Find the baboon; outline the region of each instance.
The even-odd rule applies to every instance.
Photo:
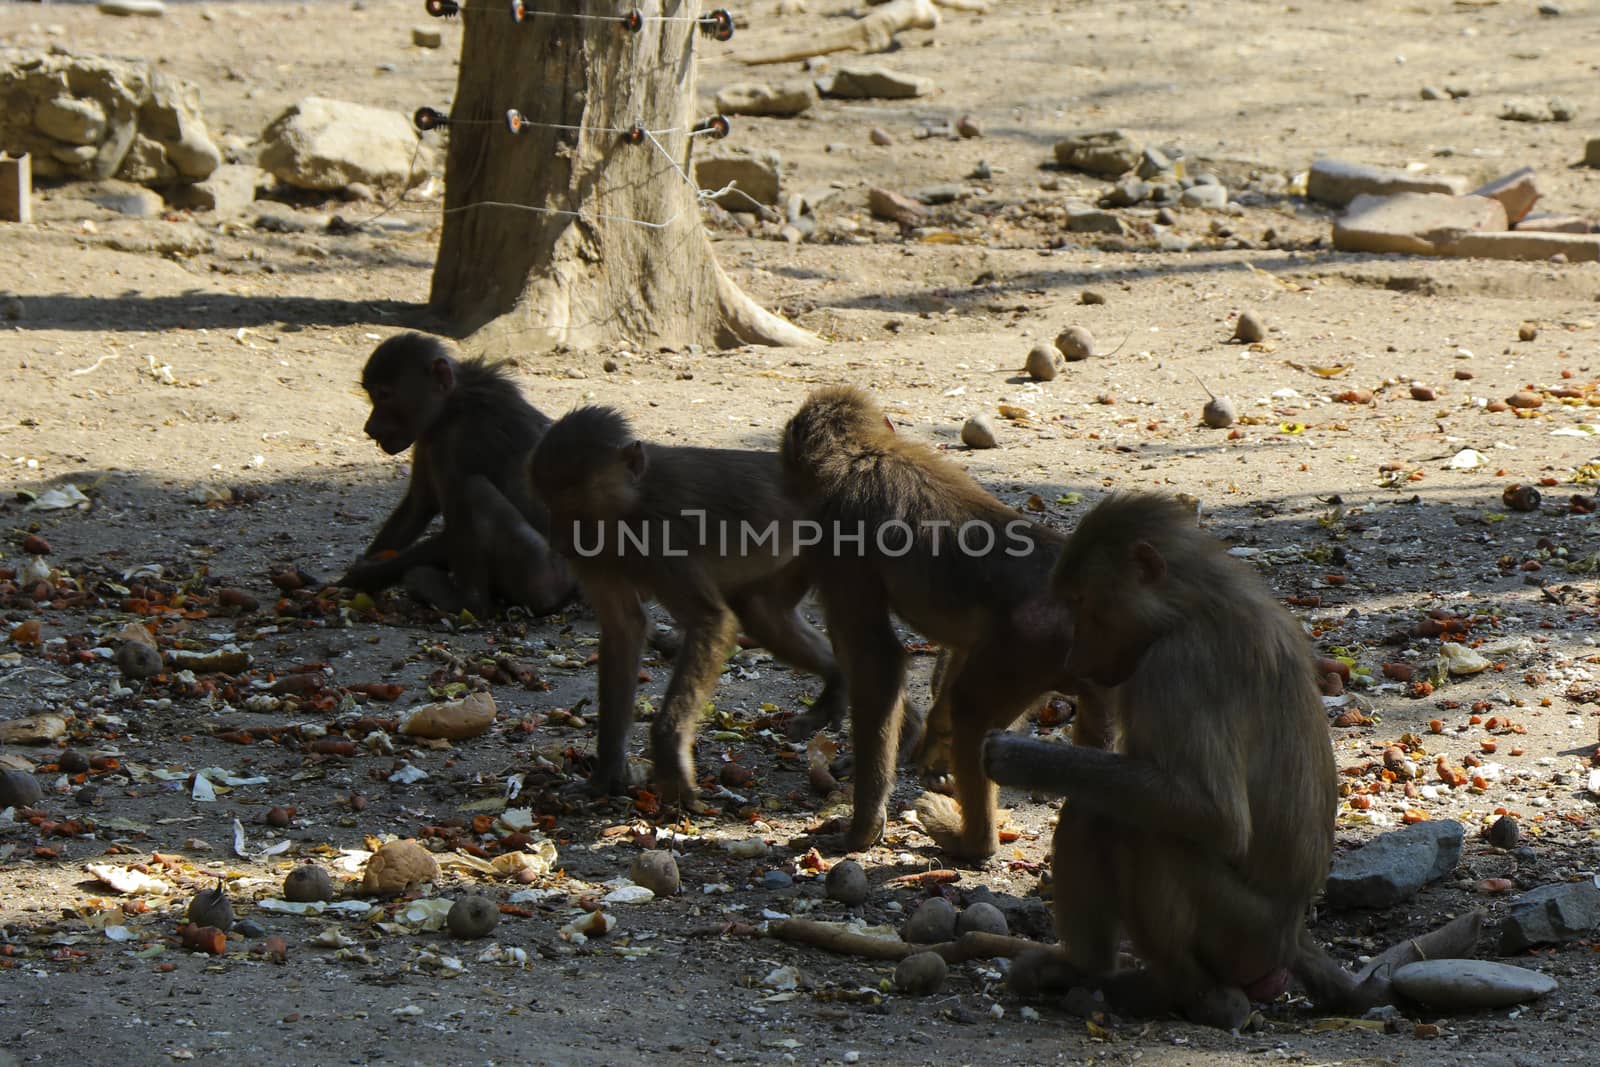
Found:
[[[571,598],[576,585],[570,570],[547,545],[548,513],[528,486],[525,464],[551,421],[524,399],[505,367],[480,360],[455,361],[436,338],[406,332],[379,343],[365,365],[361,381],[373,407],[364,431],[390,456],[412,448],[412,473],[406,493],[363,554],[337,583],[346,587],[374,591],[402,582],[415,595],[449,614],[465,609],[482,618],[493,611],[496,602],[521,606],[539,615],[555,610]],[[443,515],[442,532],[422,537],[433,517]]]
[[[1166,495],[1112,495],[1088,513],[1069,538],[1049,579],[1049,593],[1076,621],[1065,670],[1083,713],[1104,718],[1116,740],[1114,752],[993,732],[983,744],[983,770],[999,784],[1066,796],[1054,839],[1054,911],[1061,950],[1018,959],[1011,978],[1020,991],[1051,985],[1100,985],[1117,1008],[1138,1015],[1180,1010],[1195,1020],[1234,1029],[1249,1016],[1251,995],[1270,1000],[1294,974],[1321,1005],[1360,1007],[1388,998],[1386,973],[1359,981],[1330,958],[1305,930],[1305,911],[1329,872],[1337,797],[1336,772],[1309,641],[1296,621],[1248,566],[1228,556],[1220,542],[1197,528],[1192,511]],[[1453,954],[1476,938],[1476,924],[1465,924],[1432,948],[1435,955]],[[1146,968],[1117,970],[1118,946],[1125,928]]]
[[[736,639],[736,624],[778,658],[824,679],[824,689],[793,731],[801,735],[843,721],[843,684],[827,641],[801,617],[796,607],[811,585],[796,547],[796,509],[781,490],[777,455],[756,451],[664,446],[639,441],[623,414],[609,407],[586,406],[567,414],[549,428],[529,464],[532,485],[551,511],[551,541],[574,568],[600,623],[598,678],[599,722],[597,761],[588,786],[594,794],[616,793],[626,786],[625,744],[633,719],[638,670],[646,622],[642,601],[654,598],[672,615],[684,632],[663,705],[651,728],[655,780],[663,800],[687,806],[696,798],[693,747],[697,722]]]
[[[821,529],[821,541],[805,550],[831,638],[848,683],[855,755],[854,811],[845,844],[852,849],[870,848],[882,835],[893,777],[906,655],[893,627],[892,614],[946,650],[945,663],[923,742],[924,766],[947,755],[959,806],[943,796],[927,793],[916,802],[922,825],[943,849],[958,858],[980,862],[998,849],[994,787],[982,773],[981,748],[986,731],[1012,723],[1042,695],[1059,688],[1071,632],[1070,616],[1047,592],[1047,578],[1064,537],[1001,503],[956,465],[922,444],[894,433],[882,409],[858,388],[832,387],[813,392],[786,426],[781,451],[786,486]]]

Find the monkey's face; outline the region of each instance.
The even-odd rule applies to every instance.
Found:
[[[396,455],[411,447],[436,415],[440,402],[425,385],[410,390],[390,385],[375,384],[367,388],[372,410],[363,430],[386,454]]]

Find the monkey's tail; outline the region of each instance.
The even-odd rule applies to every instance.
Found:
[[[1057,795],[1064,794],[1063,783],[1064,774],[1070,771],[1072,757],[1067,755],[1067,746],[1007,732],[995,731],[985,739],[983,749],[983,765],[987,776],[1000,785]]]

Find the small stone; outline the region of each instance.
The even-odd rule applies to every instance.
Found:
[[[795,881],[789,873],[780,869],[772,869],[764,873],[762,880],[762,888],[769,890],[776,890],[791,887]]]
[[[669,897],[678,893],[681,887],[680,873],[675,859],[669,850],[650,850],[641,853],[634,858],[630,866],[629,877],[636,884],[649,889],[659,897]]]
[[[165,4],[158,0],[102,0],[97,5],[97,10],[104,14],[123,17],[128,16],[159,17],[165,14]]]
[[[1202,413],[1202,421],[1208,427],[1215,429],[1227,428],[1237,420],[1237,411],[1235,403],[1229,397],[1221,396],[1211,398],[1204,407]]]
[[[1127,207],[1134,206],[1148,199],[1150,195],[1150,185],[1138,177],[1129,176],[1119,180],[1105,198],[1105,203],[1114,207]]]
[[[879,187],[873,187],[868,189],[868,206],[870,214],[877,219],[894,222],[904,226],[914,226],[925,220],[927,213],[925,207],[914,199],[893,191]]]
[[[991,166],[987,160],[979,160],[972,171],[967,175],[970,179],[978,181],[990,181],[993,177],[993,171]]]
[[[1162,207],[1157,211],[1156,220],[1158,224],[1169,227],[1177,224],[1179,220],[1177,214],[1169,207]]]
[[[130,679],[146,679],[161,673],[164,667],[160,651],[148,644],[135,641],[128,641],[123,643],[116,653],[115,660],[123,676]]]
[[[865,902],[869,894],[870,886],[864,870],[858,862],[851,860],[843,860],[836,863],[828,870],[824,883],[826,896],[830,899],[851,907],[857,906]]]
[[[1081,361],[1092,357],[1095,353],[1095,344],[1093,336],[1087,328],[1079,325],[1069,327],[1056,337],[1055,346],[1068,362]]]
[[[997,447],[998,442],[992,422],[986,414],[980,413],[972,416],[963,424],[960,437],[963,443],[974,449],[989,449]]]
[[[1541,16],[1550,17],[1559,17],[1562,13],[1562,9],[1556,4],[1548,2],[1539,3],[1538,11]]]
[[[1505,398],[1505,402],[1511,407],[1526,410],[1535,409],[1542,406],[1544,400],[1539,394],[1524,390],[1513,394]]]
[[[1253,310],[1245,310],[1240,313],[1231,340],[1246,344],[1254,344],[1264,341],[1266,337],[1266,328],[1260,317]]]
[[[1521,841],[1520,827],[1516,819],[1510,815],[1502,815],[1487,829],[1486,838],[1493,847],[1508,851],[1516,848]]]
[[[108,181],[98,185],[91,190],[89,197],[93,202],[109,210],[134,218],[157,218],[165,209],[165,202],[160,194],[151,189],[122,182]]]
[[[90,770],[90,760],[80,751],[70,747],[60,753],[57,759],[57,766],[60,771],[67,774],[78,774]]]
[[[1421,99],[1427,101],[1434,101],[1448,99],[1448,93],[1443,89],[1433,86],[1423,86],[1420,90],[1419,94]]]
[[[1530,323],[1524,323],[1519,326],[1518,335],[1519,341],[1526,342],[1531,342],[1537,339],[1539,332],[1537,327]]]
[[[1180,206],[1216,210],[1226,207],[1228,202],[1228,190],[1220,184],[1197,184],[1184,190],[1179,199]]]
[[[880,127],[874,127],[869,132],[869,139],[872,144],[879,146],[889,146],[895,143],[891,134],[886,130]]]
[[[956,120],[955,127],[956,131],[961,138],[966,139],[976,138],[982,136],[982,129],[978,120],[973,116],[965,114]]]
[[[1469,381],[1474,379],[1475,375],[1473,371],[1465,369],[1456,369],[1453,374],[1454,379],[1461,381]]]
[[[1138,177],[1147,181],[1163,175],[1168,175],[1175,169],[1171,158],[1157,148],[1148,147],[1143,150],[1136,172]]]
[[[1068,169],[1078,170],[1108,178],[1116,178],[1135,168],[1143,157],[1144,149],[1121,130],[1107,130],[1073,135],[1054,145],[1054,154],[1058,166]]]
[[[411,32],[412,41],[415,46],[425,49],[439,49],[443,43],[443,34],[441,30],[435,27],[414,27]]]
[[[1009,927],[1005,916],[997,906],[987,902],[978,902],[970,905],[961,912],[956,922],[956,932],[958,936],[969,932],[980,932],[1004,936],[1009,934]]]
[[[206,927],[213,927],[227,934],[234,924],[234,916],[230,901],[221,884],[215,887],[203,890],[192,898],[186,913],[187,921],[195,926]]]
[[[453,903],[446,916],[446,926],[451,934],[460,939],[476,939],[487,935],[498,925],[500,914],[495,902],[482,895],[471,894],[460,897]]]
[[[907,995],[922,996],[936,993],[943,987],[948,975],[948,964],[939,954],[932,952],[921,952],[909,956],[899,962],[894,971],[894,983],[896,990]]]
[[[1093,290],[1083,290],[1080,294],[1079,300],[1080,304],[1087,305],[1103,305],[1107,303],[1107,298],[1100,292]]]
[[[1592,878],[1576,882],[1545,885],[1523,894],[1511,902],[1501,925],[1500,953],[1509,955],[1539,944],[1557,944],[1590,935],[1600,927],[1600,886]]]
[[[700,188],[710,190],[723,189],[731,184],[736,186],[715,200],[722,208],[734,212],[759,213],[761,207],[779,204],[782,172],[781,160],[775,151],[750,152],[729,152],[698,157],[695,161],[695,179]]]
[[[1058,353],[1049,346],[1038,345],[1029,350],[1025,364],[1025,372],[1036,381],[1050,381],[1056,378],[1058,373],[1057,363]]]
[[[921,902],[903,927],[902,934],[906,941],[915,944],[929,944],[946,942],[954,938],[957,922],[956,909],[949,901],[941,897],[930,897]]]
[[[1528,485],[1517,484],[1505,487],[1502,494],[1502,505],[1511,510],[1521,512],[1531,512],[1539,509],[1541,502],[1541,497],[1537,489]]]
[[[1526,217],[1541,195],[1535,172],[1531,167],[1523,167],[1476,189],[1470,195],[1490,198],[1499,201],[1506,210],[1506,215],[1509,223],[1515,225]]]
[[[1419,401],[1429,402],[1437,399],[1436,391],[1430,387],[1420,383],[1413,383],[1410,387],[1409,391],[1412,399]]]
[[[43,797],[43,790],[34,776],[24,771],[16,770],[0,771],[0,810],[16,807],[30,807],[40,802]]]
[[[1548,106],[1552,120],[1558,122],[1569,122],[1575,120],[1578,114],[1578,108],[1573,102],[1561,97],[1553,97],[1548,102]]]
[[[935,84],[931,79],[900,74],[883,67],[847,66],[818,78],[815,83],[817,90],[825,97],[853,99],[904,99],[924,96],[934,92]]]
[[[1492,961],[1472,959],[1439,959],[1410,963],[1395,969],[1392,975],[1393,989],[1402,996],[1421,1005],[1444,1010],[1470,1010],[1507,1007],[1542,997],[1554,992],[1559,987],[1555,979],[1534,970]]]
[[[923,204],[932,206],[952,203],[970,196],[970,190],[961,183],[940,183],[917,189],[912,195],[914,199]]]
[[[307,902],[332,900],[335,894],[334,886],[330,875],[324,870],[314,864],[303,864],[291,870],[285,878],[283,891],[285,899],[292,902]]]
[[[1065,205],[1066,216],[1066,231],[1076,233],[1106,233],[1120,236],[1126,232],[1125,224],[1118,214],[1081,203],[1069,203]]]
[[[804,113],[816,103],[817,95],[814,85],[807,81],[797,81],[780,85],[758,83],[740,83],[727,86],[716,94],[717,111],[724,114],[776,117],[791,117]]]
[[[249,919],[236,921],[234,928],[234,932],[247,939],[264,937],[266,931],[259,923]]]

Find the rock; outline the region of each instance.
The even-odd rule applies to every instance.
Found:
[[[1475,190],[1470,194],[1498,200],[1505,209],[1508,221],[1514,225],[1528,215],[1541,193],[1538,187],[1534,170],[1530,167],[1523,167]]]
[[[869,139],[872,144],[879,146],[889,146],[895,143],[891,134],[886,130],[880,127],[873,127],[869,132]]]
[[[130,641],[122,643],[115,655],[115,662],[125,678],[139,680],[152,677],[160,673],[164,667],[160,652],[151,645],[139,642]]]
[[[199,181],[211,175],[222,162],[221,152],[211,138],[201,113],[199,91],[194,85],[164,74],[152,76],[150,98],[139,108],[139,135],[157,142],[164,152],[165,159],[181,178],[187,181]]]
[[[1217,210],[1224,208],[1228,205],[1228,190],[1219,184],[1197,184],[1181,192],[1179,200],[1181,206]]]
[[[868,210],[874,218],[898,223],[903,226],[914,226],[926,219],[926,209],[916,200],[890,190],[878,187],[873,187],[868,189]]]
[[[71,145],[84,146],[96,145],[103,137],[107,128],[107,117],[101,105],[95,100],[64,96],[42,100],[34,110],[34,125],[48,136]]]
[[[960,183],[939,183],[939,184],[923,187],[914,191],[912,195],[915,200],[926,205],[937,205],[951,203],[964,199],[972,195],[972,191]]]
[[[108,180],[93,187],[88,194],[88,199],[104,208],[134,218],[156,218],[165,210],[165,203],[160,194],[143,186],[116,180]]]
[[[680,873],[675,859],[669,850],[648,850],[637,855],[630,864],[629,877],[635,884],[651,890],[658,897],[668,897],[676,895],[681,887]]]
[[[475,692],[460,700],[429,703],[409,710],[400,717],[398,728],[400,733],[411,736],[435,739],[462,740],[478,736],[486,732],[494,723],[497,711],[493,695],[487,692]]]
[[[1266,329],[1260,317],[1253,310],[1245,310],[1240,313],[1231,340],[1246,344],[1253,344],[1266,340]]]
[[[718,92],[715,99],[717,110],[723,114],[784,117],[791,117],[809,110],[817,100],[816,88],[809,82],[797,81],[777,86],[758,83],[741,83],[729,86]]]
[[[292,902],[308,902],[332,900],[335,894],[334,886],[330,875],[320,867],[308,863],[295,867],[285,878],[283,890],[285,899]]]
[[[1058,354],[1052,347],[1042,345],[1032,347],[1027,355],[1024,369],[1028,376],[1037,381],[1050,381],[1056,379],[1058,372]]]
[[[939,954],[932,952],[920,952],[906,957],[897,964],[894,973],[894,985],[897,991],[908,995],[921,996],[936,993],[943,987],[948,975],[948,964]]]
[[[864,870],[858,862],[851,860],[841,860],[830,867],[825,878],[825,892],[827,897],[850,907],[855,907],[865,902],[870,892],[870,886]]]
[[[1086,327],[1074,325],[1061,332],[1055,340],[1055,346],[1068,362],[1084,360],[1092,357],[1095,353],[1095,344],[1093,336]]]
[[[1434,86],[1423,86],[1419,92],[1420,99],[1427,101],[1435,101],[1448,99],[1449,95],[1444,89]]]
[[[1535,970],[1497,962],[1472,959],[1440,959],[1410,963],[1395,969],[1391,977],[1394,990],[1403,997],[1427,1007],[1448,1011],[1507,1007],[1536,999],[1554,992],[1558,987],[1556,980]]]
[[[1114,213],[1079,203],[1069,203],[1065,205],[1066,217],[1066,231],[1078,233],[1103,233],[1120,235],[1125,233],[1125,226],[1121,218]]]
[[[972,449],[989,449],[997,447],[998,442],[991,419],[986,414],[978,413],[967,419],[961,430],[961,441]]]
[[[331,192],[357,181],[379,188],[404,189],[421,182],[432,169],[432,149],[420,141],[409,117],[398,112],[320,97],[305,97],[276,118],[263,132],[260,165],[283,183],[299,188]]]
[[[1128,207],[1137,205],[1150,197],[1150,184],[1138,177],[1128,176],[1118,181],[1104,199],[1104,202],[1113,207]]]
[[[260,168],[251,164],[222,164],[204,180],[185,187],[180,199],[181,206],[195,211],[210,212],[222,217],[238,216],[250,208],[255,199],[257,190],[272,185],[272,178]]]
[[[965,114],[956,120],[955,127],[956,133],[963,139],[970,139],[980,137],[982,133],[981,125],[975,117]]]
[[[1549,103],[1532,98],[1522,98],[1504,101],[1498,114],[1499,119],[1509,121],[1535,123],[1556,121],[1555,114]]]
[[[915,944],[935,944],[952,940],[955,935],[957,920],[956,909],[949,901],[941,897],[930,897],[921,902],[904,925],[902,935],[906,941]]]
[[[931,79],[901,74],[882,67],[872,66],[845,66],[817,78],[815,85],[821,96],[850,99],[903,99],[919,97],[932,93],[935,87]]]
[[[1059,166],[1109,178],[1116,178],[1135,168],[1143,157],[1144,149],[1120,129],[1077,134],[1058,142],[1054,147],[1055,160]]]
[[[788,888],[793,885],[793,877],[787,872],[780,869],[771,869],[764,873],[762,879],[762,888],[769,890],[776,890]]]
[[[1397,169],[1369,166],[1332,159],[1320,159],[1313,163],[1307,178],[1307,198],[1336,207],[1343,207],[1362,195],[1389,196],[1399,193],[1434,193],[1458,196],[1467,192],[1469,182],[1463,177],[1424,176]]]
[[[1146,147],[1142,152],[1137,167],[1136,173],[1139,178],[1147,181],[1163,176],[1170,175],[1174,170],[1173,161],[1164,153],[1158,149],[1151,147]]]
[[[500,913],[496,903],[483,895],[469,894],[455,900],[446,915],[446,925],[450,933],[458,939],[476,939],[486,936],[498,925]]]
[[[1427,883],[1441,877],[1454,868],[1460,856],[1464,837],[1462,824],[1448,819],[1422,822],[1381,835],[1362,847],[1336,856],[1326,886],[1326,898],[1330,904],[1340,907],[1385,907],[1408,899]]]
[[[104,14],[123,17],[131,16],[160,17],[165,14],[165,4],[158,0],[102,0],[97,5],[97,10]]]
[[[1107,303],[1107,298],[1097,290],[1082,290],[1079,296],[1079,303],[1085,305],[1103,305]]]
[[[1579,216],[1555,214],[1531,214],[1516,223],[1514,228],[1518,232],[1564,233],[1586,234],[1595,231],[1592,219]]]
[[[715,199],[719,206],[734,212],[755,212],[780,203],[781,161],[776,152],[723,151],[695,159],[695,179],[701,190],[720,190],[732,184],[734,188]]]
[[[130,183],[156,185],[170,185],[178,179],[178,171],[168,160],[164,149],[158,142],[137,133],[117,172],[117,179]]]
[[[428,850],[413,840],[395,840],[382,845],[367,861],[363,875],[362,890],[366,893],[385,896],[399,895],[411,886],[436,880],[439,873],[437,862]]]
[[[1503,231],[1507,225],[1503,206],[1496,200],[1471,196],[1453,196],[1431,193],[1402,193],[1389,196],[1359,195],[1333,225],[1333,244],[1336,249],[1348,251],[1442,255],[1464,235],[1476,231]]]
[[[1005,915],[993,904],[985,902],[978,902],[970,905],[960,912],[956,924],[956,932],[957,936],[970,932],[980,932],[1005,936],[1009,934],[1009,928]]]
[[[1238,412],[1235,403],[1227,396],[1211,397],[1204,407],[1202,413],[1202,422],[1208,427],[1216,429],[1228,428],[1236,421]]]
[[[1537,327],[1529,323],[1524,323],[1519,325],[1518,332],[1518,340],[1524,342],[1531,342],[1537,339],[1539,332]],[[1502,816],[1502,819],[1509,818],[1509,816]]]
[[[1584,165],[1591,167],[1600,167],[1600,137],[1589,138],[1585,144]]]
[[[18,770],[0,770],[0,810],[16,807],[30,807],[39,803],[43,798],[43,791],[37,780],[32,774]]]
[[[1502,504],[1510,510],[1522,512],[1531,512],[1539,509],[1541,502],[1541,497],[1538,490],[1529,485],[1515,484],[1505,488],[1502,493]]]
[[[435,27],[414,27],[411,32],[412,44],[423,49],[437,49],[442,47],[443,41],[443,31]]]
[[[1577,882],[1545,885],[1523,894],[1512,901],[1501,925],[1500,953],[1504,955],[1520,952],[1535,945],[1558,944],[1589,935],[1600,929],[1600,880],[1587,879]]]
[[[1505,260],[1549,260],[1564,256],[1564,262],[1600,262],[1600,236],[1559,232],[1551,233],[1528,230],[1519,230],[1512,232],[1477,233],[1461,234],[1448,244],[1445,253],[1453,256]]]

